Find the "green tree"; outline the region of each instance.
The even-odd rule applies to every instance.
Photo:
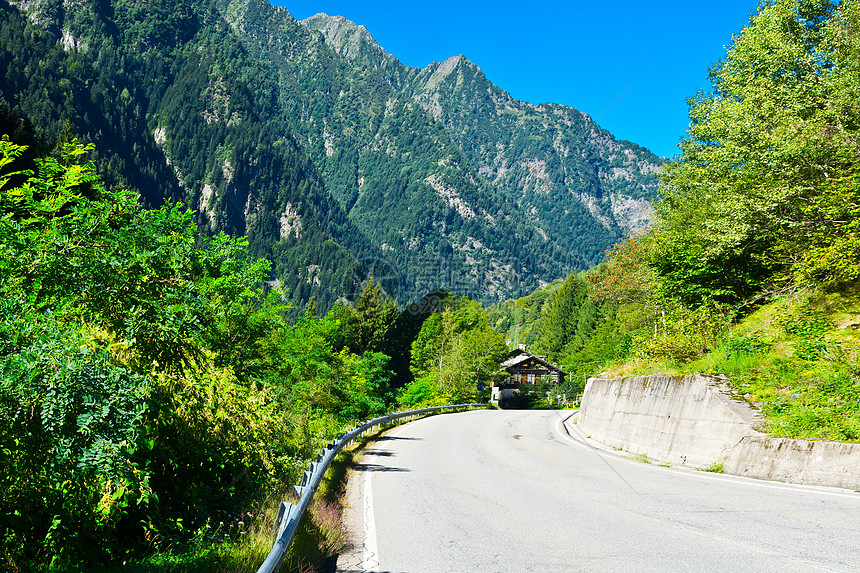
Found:
[[[371,277],[366,283],[360,296],[355,302],[355,317],[358,333],[358,346],[355,350],[360,353],[368,350],[373,351],[381,351],[387,340],[389,331],[393,326],[398,316],[397,303],[383,291],[382,286]]]
[[[86,547],[100,547],[100,557],[115,551],[111,530],[130,505],[144,506],[150,501],[149,475],[132,455],[142,442],[142,430],[152,396],[152,371],[178,371],[197,356],[204,306],[187,284],[188,251],[182,238],[194,238],[191,223],[175,206],[142,215],[133,194],[121,188],[112,193],[100,185],[93,164],[81,160],[92,148],[73,141],[63,143],[57,155],[35,159],[36,170],[15,170],[15,161],[25,150],[4,137],[0,141],[0,292],[5,303],[0,318],[0,416],[4,460],[0,477],[4,489],[3,534],[7,540],[20,539],[26,551],[46,550],[59,560]]]
[[[691,306],[710,301],[736,303],[754,296],[763,289],[789,281],[805,283],[857,276],[856,266],[842,257],[856,261],[857,167],[858,89],[858,7],[856,1],[804,0],[764,1],[748,25],[734,40],[725,59],[711,69],[712,92],[691,99],[689,135],[681,143],[682,154],[666,166],[663,176],[664,199],[658,204],[654,264],[663,293]]]
[[[461,297],[449,296],[441,300],[440,308],[426,319],[412,347],[412,358],[411,369],[415,379],[405,386],[399,397],[402,404],[412,406],[476,401],[480,396],[480,388],[488,386],[508,352],[504,335],[491,329],[488,316],[479,303]]]
[[[311,312],[291,325],[285,318],[290,308],[278,291],[264,289],[270,263],[251,257],[247,239],[229,237],[199,238],[191,212],[176,203],[144,211],[133,192],[121,186],[105,187],[86,158],[94,150],[71,139],[63,143],[55,156],[24,157],[26,149],[2,137],[0,144],[0,535],[4,540],[3,558],[66,570],[86,560],[95,565],[139,548],[180,540],[192,529],[202,527],[213,511],[236,512],[235,505],[265,484],[293,481],[321,445],[357,420],[382,414],[391,402],[389,356],[369,349],[358,355],[339,343],[347,339],[359,340],[358,328],[370,324],[363,334],[369,345],[382,345],[397,307],[370,285],[358,311],[347,307],[319,320]]]
[[[534,351],[544,353],[552,360],[559,360],[581,349],[587,342],[596,321],[597,307],[594,301],[589,295],[585,279],[580,274],[572,274],[566,278],[562,285],[552,296],[541,318],[538,328],[538,337],[533,347]]]

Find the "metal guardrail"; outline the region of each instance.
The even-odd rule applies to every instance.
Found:
[[[338,453],[355,439],[366,432],[372,432],[375,427],[405,418],[415,418],[432,413],[441,413],[446,410],[457,411],[478,407],[487,407],[487,404],[462,404],[426,408],[392,414],[373,419],[345,434],[341,434],[335,441],[325,448],[315,461],[311,463],[309,471],[305,471],[300,485],[293,487],[299,499],[295,505],[288,502],[282,502],[279,508],[274,528],[275,536],[274,546],[265,560],[256,573],[273,573],[279,570],[300,523],[327,469]]]

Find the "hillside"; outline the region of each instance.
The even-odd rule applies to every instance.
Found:
[[[569,107],[553,104],[533,105],[516,100],[489,81],[476,64],[459,54],[421,69],[404,67],[377,44],[367,30],[343,18],[319,14],[301,22],[309,29],[322,33],[327,43],[357,67],[379,70],[393,87],[405,93],[441,124],[478,174],[535,219],[544,233],[558,241],[567,249],[583,254],[591,264],[598,262],[605,247],[619,238],[618,233],[642,228],[651,218],[650,200],[656,197],[656,173],[662,161],[630,142],[616,140],[585,114]]]
[[[656,171],[663,161],[633,144],[617,141],[583,113],[559,105],[534,106],[513,100],[462,56],[421,70],[408,68],[378,47],[368,31],[343,19],[318,16],[301,23],[264,1],[157,0],[144,7],[131,0],[67,2],[39,0],[4,7],[0,24],[0,96],[50,140],[59,137],[68,122],[72,135],[96,144],[100,168],[108,185],[121,183],[139,190],[147,207],[178,199],[196,211],[197,224],[206,234],[221,231],[248,237],[253,254],[270,258],[284,294],[301,306],[313,296],[324,311],[340,296],[350,296],[370,273],[402,302],[414,300],[438,285],[490,302],[520,295],[577,269],[588,268],[625,231],[650,219],[649,199],[656,197]]]
[[[690,127],[680,147],[683,152],[663,167],[663,199],[657,203],[654,225],[616,244],[603,263],[578,276],[570,275],[555,293],[538,292],[517,303],[493,307],[497,325],[521,325],[534,349],[587,375],[630,376],[656,373],[726,374],[738,395],[762,412],[766,430],[780,437],[860,441],[860,299],[857,292],[860,279],[860,113],[856,104],[860,93],[860,4],[855,2],[781,0],[763,4],[727,50],[726,57],[711,69],[712,90],[690,100]]]

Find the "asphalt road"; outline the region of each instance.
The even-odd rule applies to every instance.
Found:
[[[349,483],[349,522],[353,535],[353,548],[338,559],[338,571],[376,571],[398,573],[526,572],[753,571],[757,572],[860,571],[860,493],[838,489],[789,485],[648,464],[598,449],[561,421],[570,411],[475,411],[427,418],[394,429],[368,450]]]

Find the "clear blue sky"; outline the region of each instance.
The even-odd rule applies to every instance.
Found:
[[[758,1],[686,2],[558,2],[456,1],[410,2],[387,0],[273,0],[300,20],[320,12],[343,16],[366,27],[382,47],[408,66],[421,67],[461,53],[479,66],[490,80],[515,98],[535,104],[550,102],[569,105],[589,114],[618,138],[631,140],[666,158],[673,156],[688,124],[686,100],[700,89],[708,90],[707,71],[712,64],[723,58],[732,38],[748,23],[750,14],[756,10]]]

